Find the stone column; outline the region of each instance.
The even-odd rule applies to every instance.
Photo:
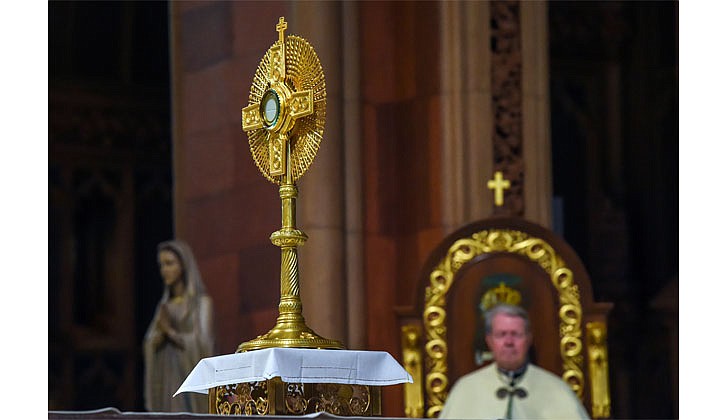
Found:
[[[343,108],[341,4],[336,2],[293,2],[288,34],[298,35],[307,40],[316,51],[324,71],[327,95],[326,122],[323,139],[316,157],[308,171],[298,182],[299,187],[297,227],[308,235],[308,242],[299,249],[300,291],[306,325],[325,338],[339,340],[348,348],[347,338],[346,285],[346,244],[344,232],[345,214],[345,176]]]
[[[493,169],[492,115],[491,106],[491,69],[489,31],[490,10],[488,2],[452,2],[446,1],[441,3],[441,40],[442,128],[442,170],[441,174],[443,227],[446,232],[450,232],[465,223],[489,216],[494,197],[487,188],[487,180]]]
[[[544,2],[521,2],[521,45],[523,61],[522,70],[523,157],[525,166],[524,183],[524,217],[547,228],[552,227],[552,181],[550,127],[549,84],[548,3]]]
[[[359,43],[358,6],[355,2],[344,2],[342,6],[343,68],[344,143],[345,213],[345,236],[346,274],[347,344],[350,349],[366,349],[365,285],[363,261],[363,246],[362,219],[363,199],[361,143],[361,112]]]

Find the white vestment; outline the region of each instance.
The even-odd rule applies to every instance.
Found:
[[[589,417],[581,402],[570,387],[559,377],[530,363],[522,377],[515,386],[528,392],[525,398],[519,398],[516,394],[512,398],[512,419],[588,419]],[[454,385],[449,393],[439,418],[458,419],[505,419],[509,397],[499,398],[496,394],[498,389],[507,385],[499,376],[495,363],[461,377]]]

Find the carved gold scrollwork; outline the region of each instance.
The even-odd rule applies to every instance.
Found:
[[[242,109],[242,129],[247,131],[248,130],[258,129],[263,127],[262,121],[260,117],[259,106],[258,104],[254,104],[249,106]]]
[[[586,324],[587,338],[587,344],[592,395],[592,416],[595,418],[605,418],[610,417],[610,410],[611,402],[609,390],[608,377],[607,336],[606,324],[602,322],[590,322]]]
[[[298,415],[305,413],[308,406],[308,402],[304,395],[304,385],[299,383],[288,383],[286,387],[286,394],[284,399],[286,408],[289,413]]]
[[[430,273],[430,282],[425,291],[425,305],[423,316],[426,343],[425,372],[426,370],[425,389],[427,396],[427,417],[437,417],[447,396],[448,381],[447,372],[447,336],[445,303],[447,294],[458,271],[477,256],[488,253],[501,252],[519,254],[538,264],[548,275],[558,294],[560,307],[559,312],[562,364],[564,372],[562,377],[572,388],[579,397],[583,399],[583,366],[581,333],[582,313],[578,287],[573,282],[573,272],[549,244],[542,239],[533,237],[523,232],[505,229],[493,229],[474,233],[471,237],[455,241],[450,247],[446,255]]]
[[[339,385],[329,384],[315,384],[315,397],[311,398],[310,402],[316,411],[323,411],[337,415],[344,415],[345,411],[344,401],[339,396],[339,390],[342,389]]]
[[[424,401],[422,389],[422,384],[423,356],[420,347],[422,333],[421,328],[417,325],[406,325],[401,328],[402,339],[401,337],[403,360],[403,366],[412,377],[414,382],[404,384],[405,406],[405,416],[411,418],[422,418],[424,414]]]
[[[371,416],[380,413],[380,395],[376,389],[376,397],[372,396],[373,388],[365,385],[321,383],[310,384],[281,382],[278,377],[268,381],[232,384],[219,386],[210,391],[210,409],[211,414],[231,415],[305,415],[322,411],[341,416]]]
[[[428,404],[427,417],[432,418],[438,416],[444,403],[444,399],[446,396],[445,392],[449,383],[448,378],[445,372],[435,371],[427,374],[427,378],[425,383],[428,397]]]
[[[270,47],[270,59],[269,78],[272,80],[278,81],[282,80],[286,70],[283,67],[284,62],[283,59],[281,44]]]
[[[303,116],[308,115],[313,113],[313,93],[309,90],[310,91],[297,92],[292,94],[291,103],[290,102],[291,110],[291,116],[294,118],[298,118],[299,116]]]
[[[264,415],[268,414],[269,408],[267,388],[266,382],[254,382],[217,386],[215,392],[214,413],[224,415]]]
[[[356,416],[364,416],[369,408],[371,404],[371,396],[368,387],[360,385],[351,385],[352,394],[348,401],[348,404],[351,415]]]

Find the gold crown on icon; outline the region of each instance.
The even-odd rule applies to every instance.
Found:
[[[483,310],[487,310],[500,303],[504,303],[514,305],[519,305],[521,302],[521,293],[517,290],[505,285],[503,281],[499,285],[488,290],[484,293],[481,299],[480,305]]]

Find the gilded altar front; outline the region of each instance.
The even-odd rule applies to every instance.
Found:
[[[319,383],[295,383],[283,382],[279,377],[268,380],[225,385],[211,388],[208,394],[209,404],[209,413],[223,415],[302,415],[325,412],[339,416],[354,416],[367,417],[381,415],[381,391],[379,386],[351,384]]]
[[[381,387],[412,382],[411,376],[388,352],[297,348],[268,348],[201,359],[174,395],[184,392],[206,393],[208,397],[208,413],[222,415],[262,415],[297,416],[323,412],[339,416],[369,417],[381,415]]]

